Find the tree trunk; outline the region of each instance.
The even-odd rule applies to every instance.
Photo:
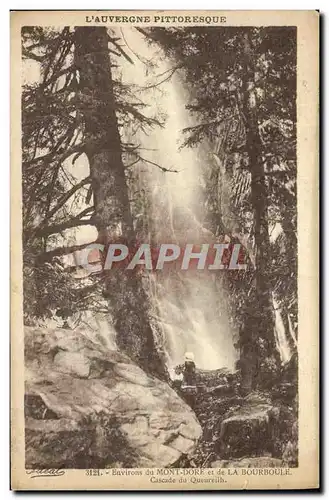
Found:
[[[115,101],[108,43],[109,39],[106,28],[100,27],[76,27],[75,32],[75,64],[79,72],[79,90],[77,94],[78,104],[83,120],[86,146],[85,150],[89,161],[95,210],[94,222],[99,234],[98,241],[105,246],[119,238],[130,244],[134,241],[133,227],[122,155],[121,142],[115,108]],[[148,315],[148,299],[142,284],[141,278],[134,271],[116,270],[106,271],[105,295],[108,299],[117,335],[117,345],[147,371],[162,378],[166,377],[165,365],[156,347]]]
[[[262,154],[262,147],[258,124],[257,109],[257,98],[255,88],[255,73],[252,47],[249,35],[247,32],[244,39],[245,63],[245,83],[242,102],[246,133],[246,149],[248,153],[251,176],[251,199],[254,217],[255,255],[255,290],[254,295],[251,299],[245,327],[242,333],[242,349],[241,356],[242,378],[245,382],[246,391],[263,384],[270,375],[267,371],[276,370],[279,360],[279,354],[276,347],[274,331],[275,325],[275,320],[271,296],[271,288],[268,273],[270,261],[270,246],[268,226],[267,203],[267,191]]]

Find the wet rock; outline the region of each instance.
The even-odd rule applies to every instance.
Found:
[[[71,419],[62,418],[58,420],[35,420],[30,418],[26,418],[25,427],[26,465],[27,468],[61,468],[66,466],[71,467],[79,467],[79,456],[88,456],[90,447],[91,447],[94,439],[93,430],[85,428],[82,433],[80,424]]]
[[[165,467],[174,464],[183,456],[193,451],[201,434],[201,428],[193,412],[167,384],[146,374],[126,356],[95,343],[78,330],[45,330],[27,327],[25,344],[26,358],[25,410],[26,466],[32,468],[48,468],[53,467],[82,468],[112,467],[119,463],[121,467]]]
[[[153,442],[143,447],[143,453],[141,457],[139,457],[138,466],[141,467],[155,467],[154,457],[157,457],[157,465],[163,467],[169,464],[171,465],[175,463],[182,456],[181,452],[172,448],[173,447],[166,446],[160,443]],[[121,467],[125,467],[122,464]]]
[[[90,363],[88,359],[84,355],[77,352],[60,351],[55,355],[54,360],[54,364],[57,370],[62,372],[74,375],[80,378],[88,378],[90,371]]]
[[[181,423],[178,429],[179,434],[184,437],[194,441],[198,439],[199,435],[199,429],[194,426],[193,424],[189,423]]]
[[[273,430],[278,426],[279,410],[270,404],[265,400],[262,401],[258,395],[253,399],[245,400],[243,405],[236,410],[227,412],[220,425],[219,446],[220,453],[223,458],[237,458],[247,456],[260,456],[273,453]]]
[[[113,368],[115,373],[121,378],[138,385],[143,386],[148,386],[152,384],[152,380],[145,373],[142,369],[135,365],[124,363],[115,364]]]
[[[171,448],[173,448],[181,452],[182,453],[187,455],[193,451],[195,447],[195,441],[190,439],[188,439],[180,435],[178,435],[175,439],[169,442]]]

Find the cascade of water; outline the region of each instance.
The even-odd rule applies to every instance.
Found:
[[[179,145],[182,141],[182,130],[192,124],[185,108],[184,90],[175,74],[171,79],[161,85],[160,89],[151,89],[141,97],[150,109],[149,115],[164,111],[167,116],[164,128],[156,128],[147,136],[141,136],[140,141],[143,147],[143,157],[167,170],[174,170],[179,172],[165,172],[153,165],[144,164],[140,170],[144,180],[145,187],[151,200],[152,213],[148,216],[157,243],[177,243],[184,247],[188,243],[199,244],[209,242],[209,232],[202,228],[200,211],[203,205],[199,177],[199,167],[196,152],[188,149],[180,149]],[[190,351],[194,352],[196,365],[204,369],[212,369],[226,367],[233,369],[238,355],[234,347],[234,334],[231,330],[226,313],[224,292],[220,297],[212,277],[204,271],[191,272],[187,270],[182,272],[162,272],[150,276],[150,288],[157,325],[162,330],[169,369],[183,362],[185,352]],[[124,82],[146,86],[145,66],[140,60],[135,60],[134,66],[126,64],[122,70]],[[150,61],[154,55],[154,49],[145,43],[142,36],[134,29],[124,30],[125,37],[130,47],[138,47],[138,53]],[[163,62],[158,69],[159,74],[170,70],[168,63]]]
[[[282,362],[285,363],[291,359],[292,351],[290,345],[289,346],[288,336],[290,332],[286,330],[282,316],[282,312],[280,308],[279,304],[275,298],[274,294],[272,294],[272,298],[275,315],[275,330],[277,346],[278,350],[279,350]],[[290,319],[288,315],[288,322]]]

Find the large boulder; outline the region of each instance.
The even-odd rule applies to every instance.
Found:
[[[147,374],[122,353],[110,350],[100,343],[89,338],[81,330],[47,329],[35,327],[25,327],[25,358],[26,362],[25,413],[26,467],[37,468],[160,467],[170,466],[193,451],[201,434],[201,428],[193,412],[167,384]]]
[[[271,455],[275,452],[274,447],[276,439],[276,435],[279,431],[279,424],[280,410],[276,407],[266,398],[257,394],[252,394],[243,400],[243,404],[238,408],[230,410],[224,415],[220,425],[219,448],[220,454],[222,458],[226,459],[255,456]]]

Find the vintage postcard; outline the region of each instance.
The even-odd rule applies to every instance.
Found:
[[[166,490],[319,489],[318,174],[319,13],[315,11],[15,11],[11,13],[11,275],[12,490]]]

